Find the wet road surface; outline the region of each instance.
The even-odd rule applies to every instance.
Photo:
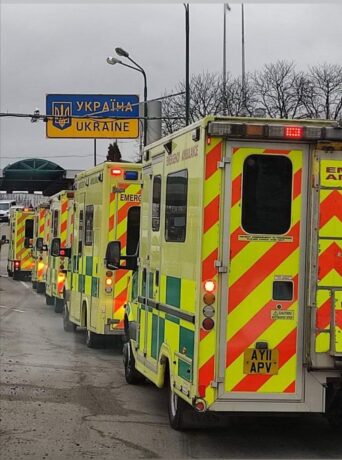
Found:
[[[216,458],[342,458],[342,433],[333,433],[325,419],[319,416],[281,417],[228,417],[211,424],[209,428],[201,426],[183,433],[173,431],[168,424],[165,392],[147,383],[141,386],[130,386],[125,383],[120,345],[97,350],[88,349],[85,345],[85,334],[82,329],[70,334],[63,331],[61,315],[45,304],[45,298],[32,290],[31,283],[14,281],[6,276],[6,248],[2,249],[0,292],[0,459],[65,459]],[[4,229],[3,223],[0,229],[1,235]]]

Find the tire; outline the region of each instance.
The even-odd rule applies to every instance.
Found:
[[[62,313],[64,310],[64,299],[60,299],[55,297],[54,300],[54,309],[55,313]]]
[[[13,272],[9,269],[7,269],[8,277],[13,277]]]
[[[136,385],[141,383],[146,379],[140,372],[136,370],[134,356],[131,349],[131,345],[130,341],[124,343],[123,350],[123,357],[125,373],[125,378],[127,383],[132,385]]]
[[[66,303],[64,304],[63,319],[63,325],[64,331],[69,332],[74,332],[76,329],[76,325],[70,321],[68,309]]]
[[[184,415],[187,408],[187,405],[183,399],[179,397],[176,393],[174,393],[170,384],[169,386],[168,409],[169,421],[170,425],[174,430],[179,431],[184,430]]]
[[[32,281],[32,289],[37,289],[37,282],[36,281]]]
[[[100,335],[93,332],[87,329],[86,334],[86,346],[89,348],[97,348],[100,346],[102,337]]]
[[[47,305],[54,305],[54,299],[53,297],[48,295],[49,294],[45,294],[46,304]]]
[[[19,271],[15,271],[14,273],[13,271],[13,280],[20,281],[22,277]]]
[[[40,294],[43,294],[45,291],[45,283],[43,282],[37,282],[36,285],[36,292]]]

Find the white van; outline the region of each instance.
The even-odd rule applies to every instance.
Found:
[[[9,221],[9,212],[11,207],[16,205],[16,201],[14,200],[0,200],[0,222],[3,221]]]

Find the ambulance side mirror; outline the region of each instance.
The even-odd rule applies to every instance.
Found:
[[[36,240],[36,250],[41,251],[43,251],[44,244],[43,243],[43,239],[42,237],[38,237]]]
[[[24,240],[24,248],[32,248],[32,243],[30,238],[29,237],[25,237]]]
[[[113,270],[116,270],[120,268],[121,249],[121,245],[120,241],[112,241],[108,243],[106,251],[105,260],[106,268]]]
[[[53,238],[51,244],[51,255],[54,257],[58,257],[60,254],[60,238]]]

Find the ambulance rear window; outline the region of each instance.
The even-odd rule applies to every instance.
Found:
[[[165,231],[165,240],[169,242],[184,242],[186,238],[186,228],[187,206],[188,173],[186,169],[175,173],[171,173],[167,176],[166,193]]]
[[[27,219],[25,222],[25,238],[33,238],[33,231],[34,223],[33,219]]]
[[[254,234],[284,234],[289,230],[291,223],[292,169],[292,164],[290,159],[284,156],[276,155],[258,155],[254,154],[247,157],[244,162],[243,171],[242,198],[242,227],[246,232]]]

